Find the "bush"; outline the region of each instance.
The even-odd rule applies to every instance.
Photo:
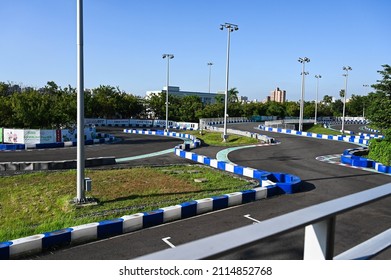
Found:
[[[388,138],[380,140],[381,139],[374,139],[370,141],[368,158],[369,158],[384,165],[390,166],[391,164],[391,142]]]

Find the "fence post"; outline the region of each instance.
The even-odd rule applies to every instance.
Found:
[[[334,248],[335,222],[335,215],[329,218],[307,226],[305,228],[304,253],[304,260],[333,260]]]

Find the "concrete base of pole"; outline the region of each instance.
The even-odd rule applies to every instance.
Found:
[[[85,199],[79,200],[76,196],[74,199],[70,201],[71,204],[76,206],[77,207],[82,207],[93,206],[98,205],[98,200],[94,198],[89,197],[83,198]]]

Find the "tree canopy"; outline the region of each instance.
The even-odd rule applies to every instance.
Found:
[[[370,121],[372,125],[382,130],[391,129],[391,66],[387,64],[382,65],[383,69],[377,72],[382,75],[382,79],[377,81],[377,83],[371,86],[375,91],[368,94],[368,104],[367,117]]]

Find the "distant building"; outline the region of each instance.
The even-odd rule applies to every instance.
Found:
[[[286,92],[285,90],[281,90],[277,87],[275,90],[271,91],[270,98],[266,99],[269,101],[274,101],[280,103],[284,103],[286,100]]]
[[[216,101],[216,97],[221,93],[214,93],[196,92],[184,91],[180,90],[180,87],[176,86],[169,86],[169,95],[174,95],[179,97],[190,96],[197,96],[201,98],[201,102],[204,104],[214,104]],[[146,93],[146,98],[153,94],[158,94],[162,92],[166,92],[167,88],[165,85],[162,90],[148,91]]]
[[[239,96],[238,99],[239,103],[249,103],[248,97],[246,96]]]

